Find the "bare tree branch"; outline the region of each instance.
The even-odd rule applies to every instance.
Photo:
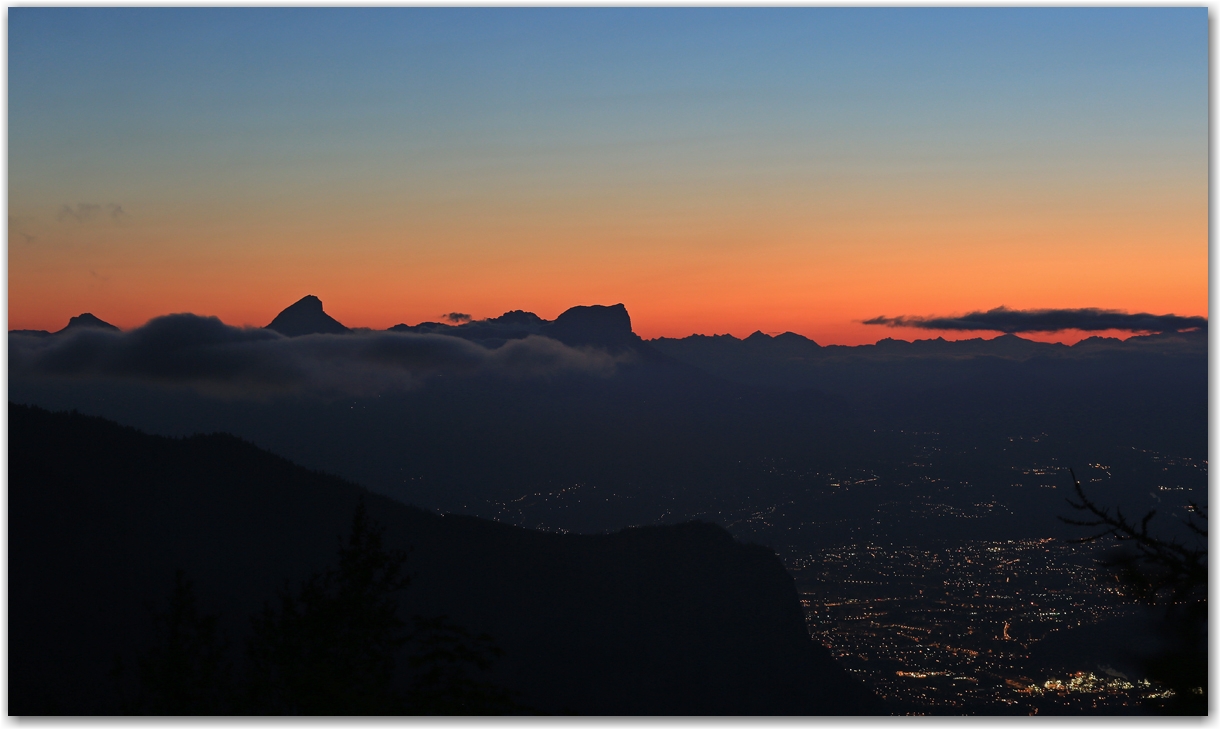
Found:
[[[1111,514],[1109,509],[1099,506],[1087,497],[1073,470],[1069,469],[1074,485],[1077,502],[1068,497],[1067,502],[1074,510],[1086,512],[1094,518],[1081,520],[1059,517],[1066,524],[1101,529],[1097,533],[1071,541],[1078,543],[1092,542],[1109,537],[1133,547],[1131,551],[1111,558],[1110,564],[1120,570],[1123,583],[1141,600],[1155,604],[1167,601],[1174,603],[1205,596],[1207,580],[1206,548],[1188,547],[1175,540],[1164,540],[1149,533],[1149,525],[1156,514],[1155,510],[1150,511],[1136,524],[1128,520],[1119,507]],[[1207,538],[1206,526],[1193,518],[1207,519],[1203,509],[1192,501],[1189,508],[1193,515],[1185,524],[1196,535]]]

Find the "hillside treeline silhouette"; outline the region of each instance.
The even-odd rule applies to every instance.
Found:
[[[252,618],[252,632],[242,653],[231,652],[232,641],[219,633],[216,616],[200,613],[191,579],[178,569],[167,607],[155,614],[152,646],[137,660],[135,676],[127,676],[120,658],[113,673],[123,713],[147,715],[292,715],[511,714],[528,712],[506,692],[479,677],[502,653],[489,635],[474,636],[445,617],[413,617],[413,631],[399,613],[398,594],[409,586],[405,553],[383,548],[380,528],[369,520],[363,501],[353,515],[350,533],[338,551],[337,563],[316,571],[296,588],[285,587]]]
[[[540,713],[612,714],[826,714],[885,713],[887,709],[809,638],[793,582],[771,549],[737,542],[721,528],[699,523],[631,529],[605,535],[545,534],[469,517],[436,515],[368,492],[351,483],[305,469],[225,434],[175,439],[152,436],[97,418],[10,405],[9,560],[9,707],[12,714],[113,714],[127,711],[220,710],[247,700],[248,713],[372,712],[471,713],[506,710],[501,698]],[[330,674],[332,659],[362,678],[360,689]]]

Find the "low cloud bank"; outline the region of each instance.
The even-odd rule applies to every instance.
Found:
[[[624,358],[588,348],[570,347],[547,337],[531,336],[490,349],[460,338],[441,335],[394,332],[361,332],[338,335],[320,334],[289,338],[270,330],[228,326],[216,318],[177,313],[155,319],[127,333],[89,329],[45,338],[15,334],[9,337],[10,376],[107,377],[189,386],[216,395],[252,397],[297,393],[362,396],[416,387],[433,375],[486,375],[517,379],[569,374],[609,377]]]
[[[973,312],[957,317],[912,317],[904,316],[890,317],[880,316],[864,321],[865,324],[938,330],[977,331],[997,331],[1007,333],[1034,332],[1054,332],[1073,329],[1087,331],[1118,330],[1138,332],[1168,332],[1207,327],[1207,319],[1203,317],[1182,317],[1171,314],[1159,315],[1144,313],[1132,313],[1094,308],[1014,310],[1003,306],[984,312]]]

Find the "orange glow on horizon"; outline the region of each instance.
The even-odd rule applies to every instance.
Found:
[[[862,325],[861,320],[881,316],[940,316],[992,309],[1097,308],[1206,317],[1208,305],[1206,174],[1199,187],[1160,191],[1134,190],[1110,200],[1098,190],[1026,190],[1023,197],[936,187],[846,191],[830,201],[792,191],[735,200],[717,197],[697,205],[685,198],[580,202],[512,207],[504,201],[484,209],[432,207],[405,221],[353,200],[350,221],[309,209],[276,209],[203,216],[199,212],[152,215],[133,204],[122,224],[26,223],[53,219],[54,210],[11,214],[9,243],[9,327],[56,330],[85,310],[126,329],[173,311],[217,316],[228,324],[264,326],[282,309],[308,293],[320,296],[330,314],[348,326],[380,329],[432,320],[456,310],[481,319],[523,308],[550,320],[572,305],[624,303],[639,335],[647,339],[701,334],[793,331],[823,344],[862,344],[888,337],[903,339],[994,337],[988,332],[935,332]],[[1022,335],[1076,342],[1086,334]]]
[[[164,38],[219,32],[230,22],[158,21],[161,32],[126,40],[58,26],[74,13],[26,10],[11,39],[32,60],[12,66],[8,199],[8,327],[56,330],[84,311],[128,329],[174,311],[216,316],[232,325],[265,326],[283,308],[311,293],[346,326],[379,329],[434,320],[454,311],[485,319],[519,308],[551,320],[573,305],[624,303],[641,337],[792,331],[824,344],[857,345],[883,339],[993,337],[995,332],[942,332],[863,325],[874,316],[951,316],[1003,306],[1016,310],[1097,308],[1195,317],[1208,315],[1209,173],[1206,12],[1180,9],[1137,24],[1129,8],[1104,23],[1076,14],[1026,14],[1030,40],[1070,29],[1082,43],[1016,43],[1011,16],[996,44],[963,37],[954,15],[987,24],[988,13],[936,11],[914,36],[876,19],[888,13],[800,12],[774,26],[758,12],[759,26],[683,24],[665,51],[627,25],[606,37],[561,12],[581,36],[476,20],[480,13],[385,13],[405,25],[374,54],[370,30],[328,35],[342,52],[318,56],[311,37],[271,23],[263,29],[285,46],[243,45],[242,52],[299,54],[300,63],[254,63],[247,79],[214,70],[233,61],[227,41],[166,46]],[[835,43],[813,43],[790,22],[845,23]],[[401,42],[434,22],[449,44]],[[1060,332],[1022,336],[1076,342],[1087,333]],[[627,37],[649,53],[622,53]]]

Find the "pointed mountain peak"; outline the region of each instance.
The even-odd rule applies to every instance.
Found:
[[[68,325],[57,333],[93,328],[114,331],[120,331],[118,327],[108,323],[95,316],[90,313],[84,313],[75,317],[71,317]]]
[[[349,331],[346,327],[324,312],[321,300],[314,295],[307,295],[281,312],[265,327],[290,337],[319,333],[343,333]]]

